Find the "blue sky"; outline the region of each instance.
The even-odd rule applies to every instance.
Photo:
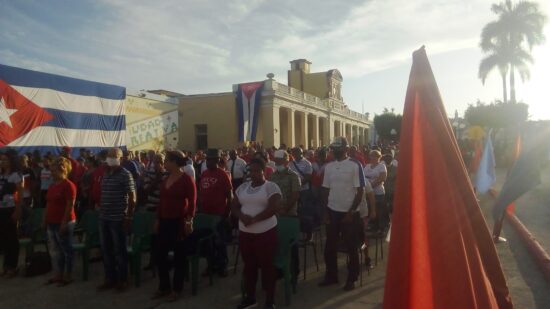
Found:
[[[279,82],[285,83],[290,59],[305,58],[313,62],[312,72],[338,68],[344,77],[343,95],[347,104],[357,111],[379,113],[386,107],[402,110],[413,50],[425,44],[448,113],[463,112],[468,104],[480,99],[486,102],[502,98],[500,77],[496,72],[490,75],[484,87],[477,77],[477,67],[483,55],[477,46],[482,26],[495,18],[490,11],[492,1],[484,0],[366,0],[283,0],[279,1],[257,0],[216,1],[204,0],[168,0],[150,1],[130,0],[60,1],[0,0],[3,15],[0,19],[0,63],[120,85],[133,89],[166,89],[187,94],[231,91],[231,84],[264,79],[266,74],[272,71]],[[530,105],[531,119],[550,119],[550,43],[534,49],[535,63],[531,71],[531,80],[525,83],[517,82],[517,97]],[[539,1],[544,12],[550,16],[550,1]],[[544,30],[550,41],[550,26]]]

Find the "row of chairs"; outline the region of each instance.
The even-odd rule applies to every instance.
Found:
[[[155,217],[155,213],[143,211],[135,213],[132,225],[132,232],[127,250],[129,257],[129,263],[130,271],[134,278],[135,287],[139,287],[141,282],[142,258],[143,253],[151,251],[152,247],[151,238]],[[89,275],[90,253],[92,249],[100,247],[99,226],[99,212],[95,210],[88,210],[83,215],[75,232],[79,241],[73,244],[73,248],[76,253],[79,253],[82,259],[82,279],[87,282]],[[31,219],[31,234],[27,237],[19,239],[20,246],[24,248],[27,260],[33,254],[35,245],[43,244],[47,244],[47,236],[46,231],[42,224],[44,216],[44,209],[40,208],[36,208],[32,210]],[[214,244],[214,233],[202,237],[198,242],[198,252],[188,258],[187,273],[191,275],[192,294],[196,295],[198,290],[199,266],[199,261],[201,257],[208,257],[202,250],[213,250]],[[197,214],[194,221],[194,229],[203,229],[205,228],[214,230],[221,217],[202,214]],[[212,275],[210,277],[210,284],[214,283]],[[207,258],[207,261],[210,267],[211,261]]]

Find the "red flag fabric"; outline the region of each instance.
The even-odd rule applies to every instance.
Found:
[[[399,172],[397,178],[384,300],[384,308],[416,308],[421,309],[448,308],[513,308],[509,292],[489,230],[480,209],[440,96],[425,50],[421,49],[413,53],[413,61],[405,103],[402,125]]]

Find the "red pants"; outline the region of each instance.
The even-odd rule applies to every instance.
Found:
[[[274,264],[274,258],[276,254],[278,244],[277,229],[276,227],[263,233],[257,234],[239,232],[239,244],[241,253],[244,263],[244,269],[243,273],[245,290],[248,298],[252,299],[256,299],[256,286],[258,274],[258,270],[261,269],[262,275],[262,286],[266,293],[266,302],[273,302],[277,277],[276,270]]]

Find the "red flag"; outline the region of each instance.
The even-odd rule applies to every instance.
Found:
[[[421,48],[413,54],[413,61],[405,103],[400,144],[400,165],[397,179],[384,300],[384,308],[416,308],[420,309],[441,308],[513,308],[508,289],[490,233],[478,204],[436,84],[425,50]]]

